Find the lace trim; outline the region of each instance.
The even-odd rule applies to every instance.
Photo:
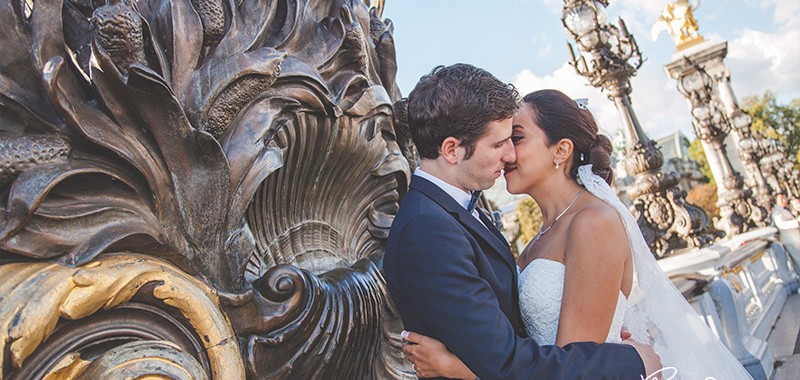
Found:
[[[519,298],[520,308],[525,326],[529,336],[541,345],[552,345],[556,343],[562,299],[565,275],[565,268],[563,263],[546,259],[536,259],[531,262],[519,276]],[[624,322],[627,306],[625,295],[621,291],[618,297],[613,319],[605,342],[621,343],[619,332]]]

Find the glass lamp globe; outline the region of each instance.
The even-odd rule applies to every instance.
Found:
[[[682,82],[684,89],[688,92],[693,92],[698,90],[703,87],[703,79],[700,73],[694,72],[690,74],[683,77]]]
[[[749,151],[757,145],[754,142],[751,138],[746,138],[741,140],[740,140],[739,144],[741,148],[745,151]]]
[[[592,48],[596,46],[600,41],[597,35],[598,34],[593,32],[591,33],[586,35],[581,38],[580,38],[579,42],[582,47],[586,50],[592,50]]]
[[[596,21],[598,26],[602,27],[606,25],[607,23],[607,15],[604,10],[603,6],[598,6],[596,2],[595,4],[596,14]]]
[[[705,120],[709,118],[710,114],[710,112],[709,107],[705,105],[702,105],[697,107],[692,110],[692,114],[699,120]]]
[[[748,115],[743,113],[741,113],[735,117],[733,121],[734,125],[738,128],[743,128],[747,127],[750,123],[750,119]]]
[[[565,13],[564,22],[570,32],[577,36],[581,36],[593,30],[597,27],[597,15],[594,9],[586,4],[584,3],[571,8]]]

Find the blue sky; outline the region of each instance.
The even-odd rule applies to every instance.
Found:
[[[563,1],[557,0],[507,0],[503,1],[447,0],[387,0],[383,17],[393,20],[399,70],[397,81],[404,95],[408,94],[418,79],[437,65],[464,62],[488,69],[503,81],[515,84],[522,94],[542,88],[556,88],[575,98],[587,97],[601,127],[609,134],[614,134],[620,127],[619,117],[612,103],[600,91],[586,85],[586,80],[578,76],[566,63],[568,56],[565,34],[560,20]],[[732,84],[739,100],[771,89],[783,103],[800,96],[800,0],[704,0],[695,13],[702,36],[715,41],[728,41],[728,57],[725,61],[732,73]],[[622,16],[631,32],[635,35],[646,61],[633,81],[633,106],[644,129],[654,139],[680,130],[693,139],[688,108],[685,101],[678,93],[674,82],[665,75],[663,65],[671,61],[674,46],[666,31],[654,42],[650,35],[651,26],[661,13],[665,0],[612,0],[607,10],[610,21]]]

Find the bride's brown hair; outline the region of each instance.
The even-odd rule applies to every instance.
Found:
[[[569,174],[572,179],[576,178],[578,166],[592,163],[592,171],[611,185],[613,178],[613,171],[611,167],[611,159],[612,145],[610,139],[606,136],[598,133],[598,126],[590,111],[579,107],[576,101],[559,91],[550,89],[532,92],[522,99],[523,106],[528,106],[533,112],[533,121],[545,132],[549,146],[565,138],[572,141],[574,147]]]

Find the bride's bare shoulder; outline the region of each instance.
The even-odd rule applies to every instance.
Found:
[[[571,221],[571,227],[584,229],[584,233],[586,228],[609,229],[618,229],[624,233],[622,221],[616,210],[611,206],[599,199],[593,199],[590,203],[577,210]]]
[[[567,244],[574,248],[567,251],[586,252],[596,252],[607,247],[628,247],[620,242],[628,242],[623,223],[615,209],[604,202],[597,200],[578,210],[571,219],[567,234]],[[617,252],[624,257],[626,250],[610,249],[609,255]]]

